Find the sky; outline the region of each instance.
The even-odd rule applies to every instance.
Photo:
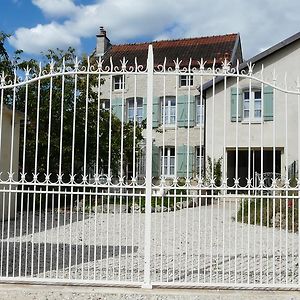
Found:
[[[103,25],[112,44],[128,43],[215,35],[231,33],[240,33],[244,58],[248,59],[262,51],[300,31],[299,15],[300,11],[300,0],[186,0],[182,1],[170,0],[0,0],[0,30],[12,35],[6,45],[10,53],[17,49],[23,49],[25,56],[37,57],[43,51],[50,49],[74,47],[79,55],[83,53],[91,54],[96,44],[96,35],[99,31],[99,26]]]

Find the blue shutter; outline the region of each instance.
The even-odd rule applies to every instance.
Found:
[[[152,119],[153,123],[152,125],[154,129],[155,128],[159,126],[160,120],[160,101],[159,97],[153,97],[153,121]],[[147,119],[147,99],[145,98],[143,98],[143,118],[144,120]]]
[[[195,167],[194,169],[195,155],[195,147],[189,146],[189,176],[190,178],[194,176],[192,175],[196,173]]]
[[[187,113],[188,97],[185,95],[180,95],[182,96],[178,96],[177,101],[178,102],[177,105],[178,105],[177,110],[177,121],[178,127],[183,127],[187,126]]]
[[[143,98],[143,119],[144,121],[147,117],[147,102],[146,98]]]
[[[265,86],[263,90],[263,107],[264,121],[272,121],[273,119],[273,88],[269,86]]]
[[[196,109],[195,96],[190,96],[190,115],[189,126],[191,127],[195,126]]]
[[[160,156],[159,147],[153,144],[152,147],[152,176],[155,177],[159,177],[160,173]],[[147,157],[146,158],[147,160]]]
[[[153,128],[155,128],[159,126],[160,122],[160,98],[158,97],[153,97],[153,117],[152,124]]]
[[[177,149],[177,177],[186,177],[186,169],[187,153],[187,149],[186,145],[180,145]]]
[[[189,158],[189,173],[188,176],[191,178],[193,175],[193,170],[194,152],[194,147],[190,146],[188,147],[185,145],[180,145],[177,149],[177,176],[186,178],[187,174],[187,158]],[[189,157],[188,156],[188,150],[189,152]]]
[[[240,93],[240,90],[238,94],[237,89],[238,88],[235,87],[231,88],[231,120],[232,122],[236,121],[237,111],[236,113],[237,105],[237,101],[239,101],[238,106],[238,121],[241,121],[242,117],[242,109],[243,101],[241,91]],[[224,92],[226,92],[225,90]]]
[[[121,120],[122,118],[122,98],[115,98],[114,100],[113,98],[111,102],[112,106],[112,110],[116,117]]]

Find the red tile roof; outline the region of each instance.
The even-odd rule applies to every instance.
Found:
[[[138,60],[138,64],[142,65],[146,65],[147,58],[148,46],[152,43],[154,54],[154,65],[163,64],[165,58],[167,58],[167,66],[174,66],[173,60],[177,59],[182,60],[181,67],[188,65],[190,57],[192,60],[192,66],[198,66],[198,62],[202,57],[207,63],[206,67],[213,63],[213,59],[216,58],[218,64],[226,58],[231,60],[236,43],[239,38],[239,34],[228,34],[225,35],[202,37],[173,40],[167,40],[142,43],[130,44],[112,45],[110,49],[105,54],[103,58],[105,65],[109,64],[110,57],[112,57],[114,65],[119,65],[124,56],[128,61],[128,65],[130,66],[135,64],[135,56]]]

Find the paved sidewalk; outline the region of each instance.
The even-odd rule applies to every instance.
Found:
[[[61,300],[66,299],[79,300],[96,299],[114,300],[119,299],[123,300],[127,299],[140,300],[170,300],[168,299],[183,300],[237,300],[241,299],[246,300],[261,300],[266,299],[271,300],[300,300],[300,292],[294,291],[243,291],[229,290],[225,291],[190,289],[154,289],[150,290],[131,288],[94,287],[78,286],[36,285],[6,284],[2,284],[0,287],[0,299],[21,299],[52,300],[57,299]]]

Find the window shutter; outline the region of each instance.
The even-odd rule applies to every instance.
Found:
[[[160,158],[159,147],[153,144],[152,147],[152,176],[155,177],[159,177],[160,173]],[[147,157],[146,158],[147,160]]]
[[[264,86],[263,95],[263,107],[264,121],[272,121],[273,119],[273,88],[269,86]]]
[[[231,89],[231,120],[232,122],[236,121],[237,111],[236,113],[237,105],[237,101],[239,101],[238,106],[238,121],[241,121],[242,117],[242,112],[243,106],[242,108],[243,103],[242,94],[241,92],[237,93],[237,89],[238,88],[234,87],[232,88]]]
[[[152,124],[153,128],[155,128],[159,126],[160,120],[160,98],[158,97],[153,97],[153,115]]]
[[[189,146],[189,176],[190,178],[194,175],[192,174],[196,172],[195,171],[193,168],[194,163],[195,151],[194,152],[195,148],[191,146]]]
[[[111,103],[112,103],[112,110],[116,117],[120,120],[122,119],[122,98],[116,98],[114,99],[113,99]]]
[[[177,121],[178,127],[183,127],[187,126],[187,113],[188,97],[185,95],[180,95],[182,96],[178,96],[177,102],[178,100],[177,106],[178,104],[177,112],[178,116],[177,117]]]
[[[143,119],[144,121],[147,117],[147,102],[146,98],[143,98]]]
[[[190,115],[189,126],[191,127],[195,126],[195,121],[196,109],[195,96],[190,96]]]
[[[177,149],[177,176],[180,177],[186,177],[186,169],[187,153],[187,149],[186,145],[180,145]]]

